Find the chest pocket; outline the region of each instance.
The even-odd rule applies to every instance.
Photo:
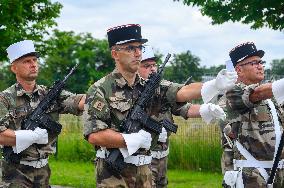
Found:
[[[33,109],[28,105],[22,105],[18,106],[11,111],[11,115],[12,115],[15,126],[16,127],[9,127],[15,130],[19,129],[21,127],[21,123],[31,111]]]
[[[126,117],[127,113],[130,109],[132,106],[132,100],[130,99],[126,99],[125,97],[119,96],[114,96],[116,97],[111,97],[109,98],[110,102],[109,103],[111,108],[111,117],[113,118],[112,121],[115,121],[115,125],[116,124],[120,122]]]
[[[130,109],[132,104],[132,100],[131,99],[127,99],[122,97],[110,97],[110,105],[112,108],[117,110],[121,112],[124,112]]]
[[[253,109],[250,116],[251,120],[251,121],[256,122],[271,122],[272,120],[271,114],[267,104],[264,104],[264,103],[260,105]]]

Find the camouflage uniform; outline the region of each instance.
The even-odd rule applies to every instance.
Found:
[[[137,74],[133,87],[128,86],[127,82],[116,69],[114,71],[91,86],[87,94],[84,116],[84,135],[86,139],[89,134],[110,128],[111,129],[120,132],[120,126],[132,106],[139,96],[139,94],[143,89],[143,83]],[[113,173],[106,168],[105,160],[102,158],[97,159],[96,175],[97,183],[97,187],[151,187],[152,181],[152,177],[149,163],[149,165],[136,166],[132,164],[128,163],[127,166],[118,177],[115,177]],[[158,117],[161,110],[161,104],[170,104],[175,103],[176,95],[177,91],[180,89],[180,85],[177,85],[170,82],[165,82],[161,85],[160,90],[148,104],[147,113],[153,116],[153,118]],[[145,149],[139,149],[134,155],[138,154],[143,155],[150,156],[150,151],[146,151]],[[152,146],[157,140],[157,134],[153,139]]]
[[[1,120],[0,127],[0,131],[4,131],[7,129],[17,130],[21,129],[21,123],[24,118],[36,108],[39,103],[49,91],[46,87],[40,85],[36,85],[34,91],[31,93],[26,92],[18,82],[4,91],[0,93],[0,115]],[[48,164],[40,168],[34,168],[34,167],[22,164],[16,164],[3,160],[3,181],[10,183],[10,187],[49,187],[50,169]],[[59,99],[52,104],[50,108],[48,108],[46,112],[57,122],[59,118],[59,113],[71,113],[77,115],[81,113],[77,106],[83,95],[75,95],[67,91],[63,91]],[[48,134],[48,144],[47,144],[40,148],[37,147],[33,144],[21,153],[21,161],[37,161],[43,159],[47,159],[49,154],[55,153],[55,143],[58,135]]]
[[[166,141],[165,143],[161,142],[158,141],[157,145],[151,150],[152,154],[152,160],[151,164],[152,174],[152,187],[162,188],[163,187],[167,187],[168,183],[167,175],[167,171],[168,153],[165,157],[163,153],[167,153],[169,152],[169,140],[170,132],[168,132],[168,136]],[[172,115],[182,116],[185,119],[189,118],[187,116],[188,110],[191,106],[191,104],[180,103],[176,103],[173,107],[169,106],[164,106],[162,107],[163,111],[159,114],[159,118],[162,119],[167,119],[171,121],[172,122],[174,122],[173,119]]]
[[[256,160],[263,161],[272,161],[274,156],[275,146],[275,128],[269,106],[267,100],[263,100],[256,103],[252,103],[249,101],[249,97],[253,90],[260,84],[246,85],[242,83],[238,83],[234,88],[226,93],[227,101],[227,115],[229,123],[233,130],[237,129],[237,131],[233,131],[236,135],[237,139],[240,143]],[[243,181],[245,187],[266,187],[266,183],[262,176],[256,168],[243,167]],[[283,169],[278,169],[276,175],[275,180],[274,187],[284,187],[284,178]],[[245,160],[244,156],[242,156],[234,144],[233,152],[234,154],[234,159],[241,160]],[[279,119],[283,122],[283,114],[280,113],[280,107],[275,105],[278,111],[278,115]],[[282,126],[280,126],[281,132],[283,131]],[[270,169],[265,170],[269,173]],[[284,155],[282,154],[281,158],[283,159]]]
[[[232,134],[230,135],[228,135],[224,134],[224,130],[229,121],[225,120],[219,120],[219,125],[221,133],[221,143],[223,150],[222,156],[221,159],[221,168],[223,175],[225,172],[226,171],[233,170],[233,157],[232,142],[234,138]],[[218,101],[218,105],[223,109],[226,114],[227,114],[226,105],[226,97],[224,94]]]

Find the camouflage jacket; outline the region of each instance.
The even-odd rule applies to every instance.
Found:
[[[116,68],[114,71],[95,83],[89,89],[87,93],[86,101],[84,109],[84,133],[85,139],[91,133],[110,128],[118,132],[121,131],[120,127],[122,122],[126,117],[130,109],[138,98],[140,93],[143,89],[144,82],[137,75],[133,86],[130,87],[127,82],[117,70]],[[166,113],[169,109],[162,106],[171,106],[175,104],[176,96],[177,91],[180,89],[181,85],[166,81],[164,81],[160,86],[159,90],[153,98],[149,103],[146,109],[147,114],[152,115],[150,116],[157,120],[161,120],[160,113]],[[153,135],[153,143],[157,142],[157,135]]]
[[[274,153],[275,149],[275,129],[272,117],[269,106],[267,100],[263,100],[256,103],[250,102],[249,97],[250,95],[259,84],[247,85],[242,83],[238,83],[234,88],[226,93],[227,102],[226,104],[228,121],[233,130],[236,130],[235,135],[238,140],[246,149],[250,154],[258,160],[273,160]],[[279,120],[283,121],[283,113],[280,112],[281,108],[274,103],[278,113]],[[243,159],[243,158],[235,147],[234,150],[234,158],[239,159]],[[282,133],[282,126],[280,126],[281,130]],[[282,125],[281,121],[279,125]]]
[[[21,129],[21,123],[26,116],[34,110],[47,93],[48,89],[44,86],[40,85],[36,85],[32,93],[26,92],[18,82],[0,93],[0,132],[4,131],[7,129],[17,130]],[[58,121],[60,113],[70,113],[78,115],[82,112],[78,108],[79,101],[80,101],[83,95],[76,95],[66,91],[62,91],[60,98],[56,101],[48,108],[46,112],[54,119],[52,120]],[[48,154],[55,152],[55,143],[57,136],[50,134],[48,136],[48,143],[43,147],[39,149],[32,145],[25,150],[21,153],[24,160],[36,160],[40,158],[44,158],[48,156]]]

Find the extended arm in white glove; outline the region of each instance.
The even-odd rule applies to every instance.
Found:
[[[226,92],[224,91],[229,90],[234,87],[238,77],[236,72],[235,71],[229,72],[225,69],[223,69],[218,73],[217,78],[210,81],[204,83],[201,90],[201,95],[204,102],[204,103],[208,103],[211,100],[217,95],[221,92]]]
[[[123,137],[127,147],[127,151],[126,148],[119,148],[121,152],[124,157],[124,158],[129,156],[136,152],[139,148],[142,148],[149,149],[151,145],[152,137],[151,139],[151,134],[143,130],[140,130],[140,131],[136,133],[126,134],[121,134]]]
[[[46,129],[36,128],[34,131],[30,130],[17,130],[15,131],[16,139],[16,145],[12,147],[15,153],[20,153],[34,143],[39,144],[47,144],[48,142],[48,134]]]
[[[220,106],[210,103],[206,104],[202,104],[200,108],[200,114],[203,120],[204,121],[208,124],[213,120],[220,119],[224,120],[226,117],[226,115],[222,108]]]

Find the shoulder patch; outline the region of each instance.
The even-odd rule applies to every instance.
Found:
[[[95,108],[100,111],[102,111],[102,110],[105,105],[104,103],[100,101],[96,101],[94,105],[92,106]]]

